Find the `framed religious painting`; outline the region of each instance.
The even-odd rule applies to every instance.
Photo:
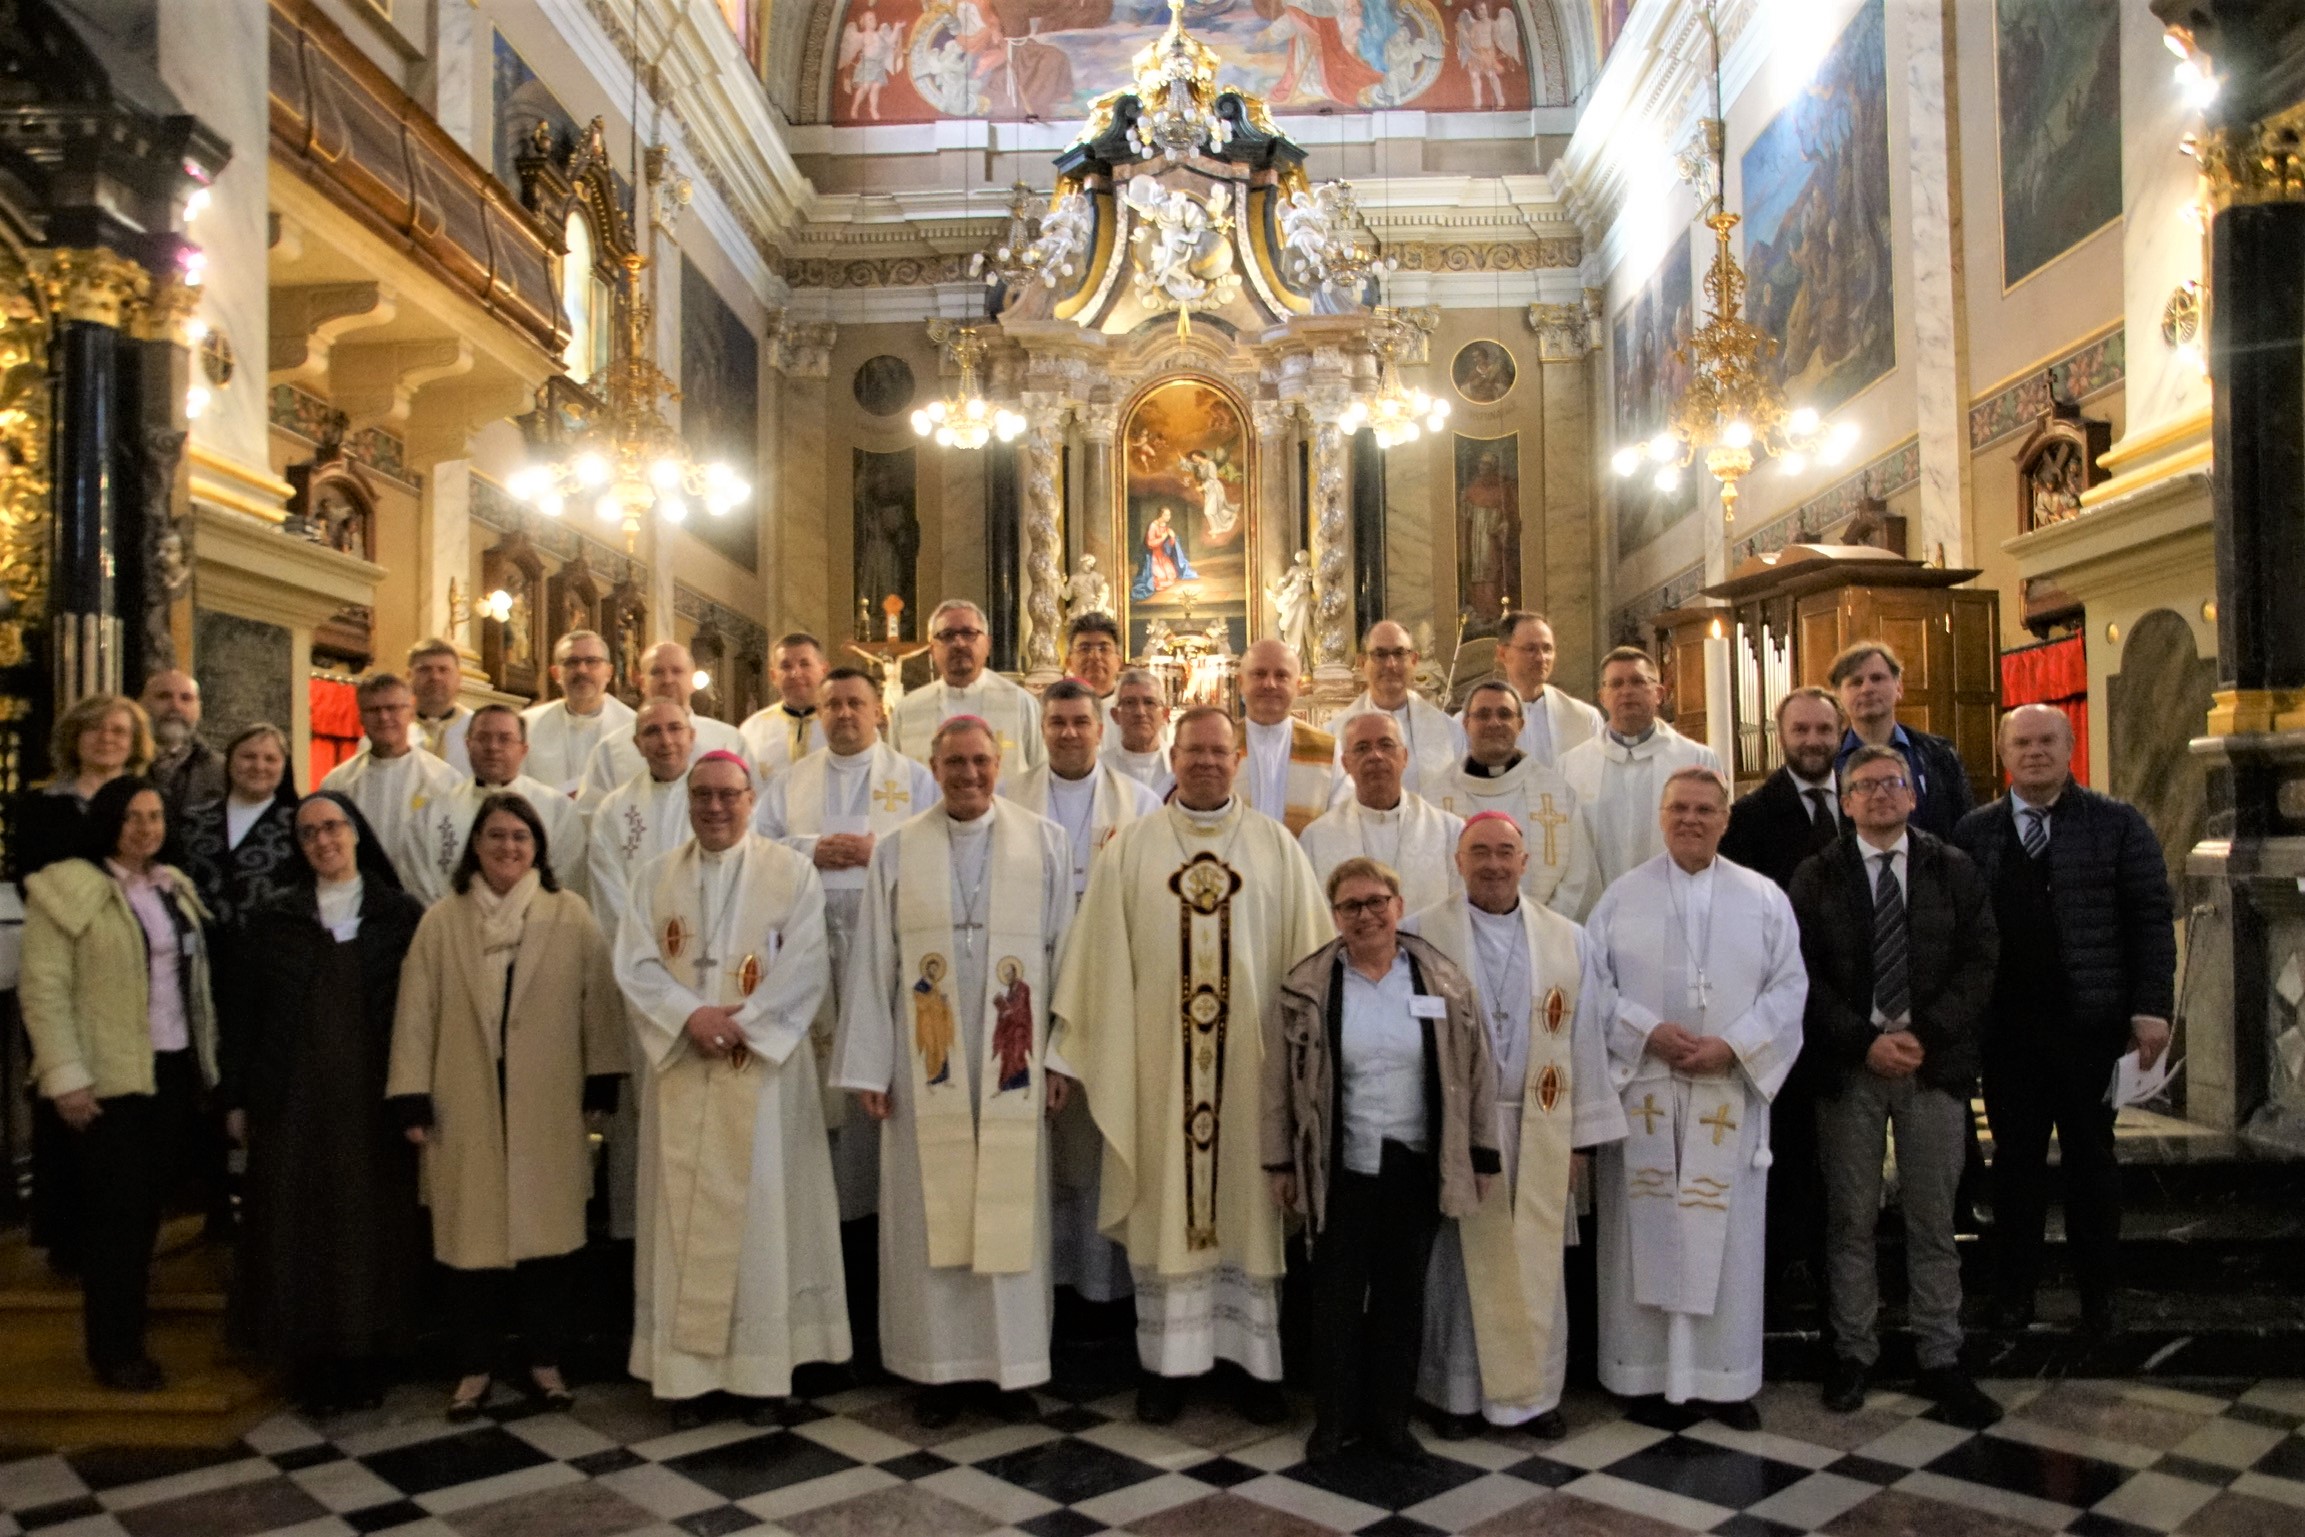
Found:
[[[1164,379],[1139,394],[1123,412],[1120,448],[1123,472],[1116,477],[1115,540],[1124,562],[1121,611],[1129,656],[1142,657],[1152,642],[1193,633],[1238,655],[1250,642],[1252,574],[1257,570],[1257,537],[1249,490],[1254,483],[1253,442],[1242,400],[1215,380],[1185,374]]]

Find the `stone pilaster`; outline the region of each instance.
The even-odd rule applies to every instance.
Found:
[[[1956,63],[1952,42],[1957,0],[1905,0],[1906,22],[1909,187],[1912,194],[1912,219],[1908,239],[1913,252],[1916,410],[1920,459],[1920,544],[1914,554],[1950,566],[1966,565],[1964,534],[1970,481],[1967,415],[1970,400]]]
[[[1065,579],[1062,565],[1064,492],[1062,469],[1069,405],[1060,398],[1028,392],[1022,403],[1027,424],[1020,463],[1025,572],[1023,645],[1020,661],[1028,683],[1039,688],[1061,676],[1062,591]]]
[[[1547,615],[1559,647],[1555,674],[1580,695],[1588,691],[1602,643],[1597,586],[1591,431],[1592,327],[1584,305],[1531,305],[1527,319],[1537,337],[1541,412],[1536,506],[1529,506],[1529,462],[1524,458],[1522,570],[1516,601]]]

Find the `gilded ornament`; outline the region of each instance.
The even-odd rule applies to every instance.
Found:
[[[53,248],[33,253],[32,272],[47,300],[47,307],[63,321],[91,323],[117,328],[136,314],[152,290],[151,275],[141,266],[106,247],[89,248]]]

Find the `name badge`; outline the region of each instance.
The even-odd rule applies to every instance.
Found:
[[[1410,1013],[1413,1018],[1441,1020],[1447,1018],[1447,1002],[1442,996],[1414,995],[1410,1001]]]

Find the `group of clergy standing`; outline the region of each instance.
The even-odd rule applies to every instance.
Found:
[[[2038,825],[2136,883],[2138,818],[2069,782],[2070,739],[2015,711],[2003,743],[2019,773],[2013,861],[1966,856],[1930,818],[1969,811],[1969,786],[1948,744],[1896,724],[1897,657],[1876,643],[1778,712],[1787,769],[1738,804],[1713,752],[1667,725],[1656,665],[1635,647],[1603,658],[1595,708],[1551,684],[1556,640],[1540,615],[1504,616],[1498,672],[1450,716],[1417,693],[1415,642],[1388,620],[1364,639],[1364,691],[1321,732],[1297,716],[1298,655],[1268,639],[1240,658],[1239,715],[1208,705],[1177,714],[1103,614],[1068,627],[1067,676],[1037,696],[991,672],[983,612],[948,600],[928,620],[934,678],[884,717],[878,684],[793,633],[772,654],[778,701],[735,728],[690,713],[691,658],[672,641],[648,652],[637,712],[608,693],[608,648],[584,630],[561,638],[550,704],[464,712],[422,668],[360,685],[367,746],[326,781],[360,808],[412,893],[439,900],[490,797],[519,796],[547,830],[560,883],[587,896],[623,996],[632,1083],[608,1132],[611,1223],[637,1244],[631,1369],[691,1423],[723,1392],[773,1421],[799,1366],[860,1357],[924,1388],[912,1412],[933,1428],[976,1406],[1021,1418],[1050,1372],[1054,1288],[1134,1306],[1142,1420],[1170,1423],[1206,1376],[1253,1422],[1281,1421],[1283,1277],[1302,1264],[1320,1347],[1311,1455],[1418,1455],[1406,1421],[1417,1397],[1451,1437],[1490,1422],[1556,1437],[1570,1326],[1562,1264],[1585,1208],[1597,1250],[1599,1379],[1612,1392],[1701,1404],[1733,1427],[1754,1428],[1774,1227],[1827,1234],[1837,1368],[1827,1402],[1854,1408],[1874,1359],[1870,1245],[1885,1126],[1930,1169],[1913,1287],[1926,1391],[1962,1422],[1999,1412],[1959,1370],[1959,1271],[1950,1228],[1968,1095],[1993,1008],[2068,1008],[2096,982],[2001,999],[1993,921],[2012,901],[2053,950],[2063,921]],[[1999,1059],[2025,1162],[2058,1131],[2069,1171],[2111,1151],[2079,1088],[2116,1034],[2091,1016],[2087,1064],[2061,1064],[2050,1104],[2014,1064],[2062,1053],[2046,1033]],[[2036,1230],[2001,1301],[2029,1312],[2042,1181],[2016,1168],[1995,1194]],[[2110,1243],[2118,1199],[2085,1179],[2075,1195],[2077,1228]],[[1772,1214],[1770,1166],[1792,1148],[1806,1212]],[[2150,980],[2120,995],[2139,1046],[2157,1048]],[[2008,801],[1971,814],[1972,844],[1998,857]],[[2113,856],[2063,829],[2074,808],[2119,829]],[[1804,1044],[1833,1047],[1787,1099]],[[1835,1012],[1820,1022],[1815,975],[1831,975]],[[1877,1084],[1835,1115],[1851,1073]]]

